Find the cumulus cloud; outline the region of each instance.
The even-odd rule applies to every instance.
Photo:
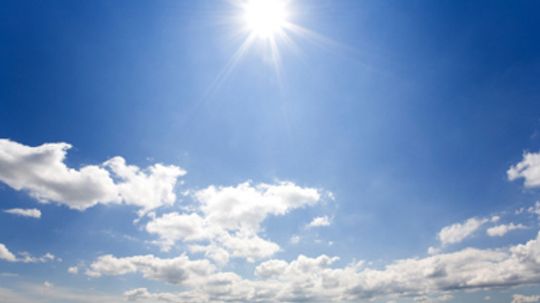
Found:
[[[217,187],[213,186],[197,191],[193,194],[196,204],[194,212],[190,213],[169,213],[153,219],[146,224],[146,231],[159,237],[159,243],[164,250],[168,250],[178,241],[192,243],[190,247],[192,252],[201,252],[221,264],[226,263],[230,256],[244,258],[251,262],[260,259],[269,257],[281,249],[276,243],[262,238],[259,234],[262,224],[267,217],[284,215],[295,209],[313,205],[320,201],[321,195],[317,189],[300,187],[290,182],[285,182],[274,184],[262,184],[254,185],[247,182],[231,187]]]
[[[339,258],[324,255],[314,258],[301,256],[291,261],[275,259],[263,262],[255,268],[253,279],[244,279],[233,273],[210,272],[205,279],[191,285],[188,290],[176,293],[152,293],[145,289],[138,289],[127,292],[126,296],[132,300],[145,300],[149,299],[171,302],[220,302],[227,301],[250,302],[349,302],[405,296],[415,298],[421,302],[428,295],[431,300],[443,301],[451,297],[450,291],[484,289],[531,284],[540,281],[540,234],[535,238],[525,243],[502,249],[479,249],[469,248],[450,253],[445,253],[421,258],[399,259],[381,268],[366,267],[361,261],[344,266],[335,266]],[[514,302],[536,302],[517,297]],[[122,272],[133,272],[133,269],[126,269]]]
[[[486,233],[491,237],[501,237],[513,230],[526,229],[526,228],[527,227],[522,224],[518,224],[511,223],[507,224],[503,224],[489,228],[487,229]]]
[[[323,216],[321,217],[317,217],[313,218],[311,222],[305,226],[308,228],[323,227],[331,225],[331,222],[328,216]]]
[[[144,169],[131,165],[127,165],[123,157],[115,157],[99,165],[87,165],[77,169],[68,167],[65,163],[67,152],[72,146],[67,143],[49,143],[34,147],[25,145],[6,139],[0,139],[0,181],[14,189],[26,191],[40,202],[53,202],[65,205],[72,209],[83,210],[98,204],[123,203],[136,206],[142,209],[143,213],[161,206],[174,203],[176,197],[174,191],[178,178],[186,173],[182,168],[172,165],[156,164]]]
[[[195,193],[196,198],[200,203],[200,207],[206,218],[210,222],[228,230],[246,230],[257,231],[264,219],[270,215],[284,215],[294,209],[316,204],[320,199],[320,194],[318,190],[311,188],[303,188],[291,182],[283,182],[275,185],[262,183],[254,186],[250,183],[242,183],[235,187],[219,187],[211,186]]]
[[[438,235],[438,238],[442,245],[455,244],[461,242],[472,235],[489,220],[482,218],[471,218],[461,223],[456,223],[442,228]]]
[[[38,209],[28,209],[15,208],[11,209],[7,209],[3,211],[6,213],[11,214],[18,216],[34,218],[38,219],[41,218],[41,211]]]
[[[524,153],[522,161],[517,164],[510,167],[507,172],[508,179],[511,181],[521,178],[524,178],[524,187],[536,187],[540,186],[540,153]]]
[[[86,273],[89,277],[112,276],[124,275],[131,273],[142,273],[143,277],[154,280],[158,280],[173,284],[196,284],[198,280],[207,276],[215,271],[215,267],[211,263],[206,260],[190,260],[187,256],[183,255],[175,258],[165,259],[159,258],[152,255],[145,255],[120,258],[110,255],[103,255],[91,264]]]
[[[540,296],[538,295],[534,295],[528,296],[519,294],[515,294],[512,298],[512,303],[529,303],[540,302]]]

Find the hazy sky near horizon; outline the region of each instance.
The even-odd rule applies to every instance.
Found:
[[[540,3],[533,1],[368,1],[347,0],[47,1],[3,1],[0,5],[0,302],[269,302],[480,302],[511,303],[540,302],[540,65]]]

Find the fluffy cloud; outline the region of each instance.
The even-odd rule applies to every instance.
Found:
[[[20,256],[17,256],[10,251],[4,244],[0,243],[0,260],[11,262],[30,263],[44,263],[52,261],[59,260],[57,257],[50,253],[46,253],[46,254],[40,257],[35,257],[26,252],[17,253]]]
[[[172,213],[168,213],[158,218],[155,218],[146,225],[146,231],[150,233],[159,235],[161,240],[161,245],[165,250],[169,250],[173,246],[176,241],[191,241],[206,240],[210,238],[213,232],[202,217],[196,213],[184,214],[174,212]]]
[[[41,211],[38,209],[28,209],[15,208],[11,209],[4,210],[5,214],[6,213],[12,214],[18,216],[34,218],[41,218]]]
[[[9,250],[4,244],[0,243],[0,260],[4,260],[10,262],[14,262],[17,260],[15,255],[9,251]]]
[[[206,260],[190,260],[187,256],[183,255],[175,258],[167,259],[158,258],[152,255],[135,256],[122,258],[118,258],[111,255],[105,255],[100,257],[94,262],[90,266],[86,273],[90,277],[99,277],[104,275],[113,276],[123,275],[131,273],[142,273],[143,277],[154,280],[164,281],[171,284],[196,284],[198,280],[207,276],[215,271],[215,267]]]
[[[462,223],[456,223],[446,227],[442,228],[438,235],[438,238],[442,245],[455,244],[460,242],[464,240],[470,236],[475,232],[483,225],[489,221],[487,219],[475,218],[471,218]]]
[[[34,147],[28,146],[5,139],[0,139],[0,181],[17,190],[27,191],[31,196],[42,202],[53,202],[66,205],[71,208],[81,210],[91,207],[97,204],[120,203],[135,205],[141,208],[143,213],[166,204],[172,204],[176,198],[173,190],[179,177],[185,174],[185,170],[173,165],[168,166],[157,164],[151,166],[144,170],[132,165],[127,165],[122,157],[115,157],[99,165],[87,165],[77,169],[68,167],[65,163],[66,154],[72,145],[65,143],[49,143]]]
[[[316,204],[320,199],[320,194],[318,190],[311,188],[302,188],[290,182],[284,182],[276,185],[266,184],[261,184],[254,186],[249,183],[243,183],[235,187],[217,187],[211,186],[194,194],[201,205],[201,210],[209,222],[228,230],[246,230],[255,231],[259,230],[261,224],[268,215],[284,215],[294,209]]]
[[[331,223],[330,218],[329,220],[328,216],[323,216],[321,217],[316,217],[308,224],[305,226],[308,228],[320,227],[329,226]]]
[[[511,181],[521,178],[523,178],[525,187],[536,187],[540,186],[540,153],[524,153],[522,161],[515,165],[510,167],[507,172],[508,179]]]
[[[146,226],[146,231],[159,236],[159,243],[164,250],[168,250],[178,241],[193,243],[190,247],[192,252],[201,252],[218,263],[222,264],[227,262],[230,256],[244,258],[251,262],[258,259],[270,257],[280,249],[278,245],[259,236],[261,225],[267,217],[284,215],[293,210],[318,203],[322,197],[317,189],[300,187],[290,182],[284,182],[276,184],[259,184],[243,183],[233,187],[211,187],[195,192],[193,196],[197,204],[195,212],[189,213],[169,213],[151,220]]]
[[[540,302],[540,296],[536,295],[529,296],[517,294],[514,294],[512,298],[512,303],[529,303]]]
[[[489,228],[488,228],[486,232],[489,236],[494,237],[499,236],[497,237],[501,237],[503,236],[509,232],[514,230],[525,229],[527,227],[522,224],[518,224],[510,223],[508,224],[503,224]]]
[[[479,249],[469,248],[454,252],[419,258],[402,259],[393,262],[382,268],[373,268],[365,267],[362,262],[354,263],[341,267],[334,266],[339,258],[324,255],[314,258],[301,256],[289,262],[277,259],[265,261],[256,267],[254,279],[244,279],[233,273],[221,273],[213,272],[184,292],[174,293],[152,293],[145,289],[138,289],[125,293],[129,300],[153,300],[171,302],[218,302],[229,301],[252,302],[354,302],[373,299],[392,298],[403,296],[412,297],[420,301],[429,297],[443,300],[449,298],[449,292],[457,290],[469,290],[530,284],[540,282],[540,233],[536,238],[522,244],[503,249]],[[514,302],[536,302],[524,301],[527,297],[517,297]],[[133,268],[123,272],[134,272]]]

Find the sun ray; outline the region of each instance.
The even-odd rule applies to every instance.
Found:
[[[324,36],[303,27],[293,22],[294,13],[292,7],[292,0],[228,0],[237,11],[232,17],[235,23],[239,23],[239,30],[238,34],[245,36],[241,44],[214,81],[209,90],[209,94],[223,84],[237,65],[253,46],[257,43],[261,48],[261,54],[265,60],[273,67],[278,83],[282,86],[282,68],[283,62],[282,48],[290,49],[300,54],[300,48],[295,42],[295,38],[299,38],[309,40],[319,45],[332,48],[336,48],[336,43]]]

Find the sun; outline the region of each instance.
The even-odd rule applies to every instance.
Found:
[[[288,22],[289,13],[286,0],[247,0],[243,5],[243,18],[248,32],[258,38],[263,39],[272,39],[277,35],[283,32]]]
[[[232,6],[231,14],[226,19],[238,29],[235,36],[241,43],[222,70],[220,72],[212,85],[211,91],[223,84],[237,65],[255,45],[264,63],[270,63],[274,68],[279,83],[281,83],[282,68],[283,64],[282,59],[282,53],[283,49],[299,50],[298,46],[295,42],[295,39],[300,38],[309,40],[313,40],[317,42],[325,40],[318,34],[298,24],[295,17],[298,17],[298,3],[294,0],[227,0]]]

